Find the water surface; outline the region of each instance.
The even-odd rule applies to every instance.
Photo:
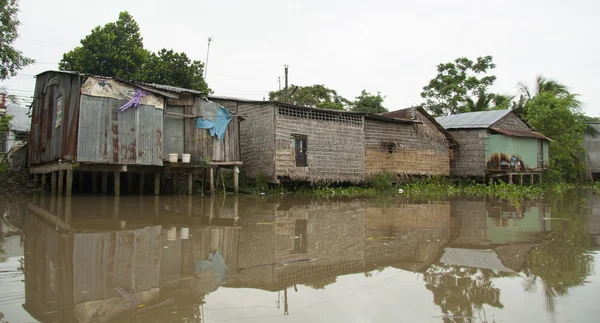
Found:
[[[0,262],[0,311],[8,322],[407,322],[596,322],[600,312],[595,300],[600,290],[595,264],[599,256],[596,250],[600,235],[600,197],[586,192],[572,196],[528,202],[515,206],[498,200],[461,198],[443,201],[409,201],[401,199],[356,199],[330,200],[289,197],[257,200],[249,197],[55,197],[38,195],[11,202],[4,200]]]

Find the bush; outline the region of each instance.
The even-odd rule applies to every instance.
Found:
[[[377,174],[370,179],[370,183],[373,188],[378,191],[383,192],[388,192],[394,190],[394,186],[393,182],[395,177],[393,173],[389,172],[382,172]]]

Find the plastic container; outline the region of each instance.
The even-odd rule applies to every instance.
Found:
[[[178,159],[178,154],[169,154],[169,162],[172,163],[177,163]]]
[[[170,241],[175,241],[177,236],[177,228],[175,227],[170,227],[167,233],[167,240]]]
[[[182,154],[182,163],[188,163],[190,162],[191,154]]]
[[[189,228],[186,227],[182,227],[180,230],[180,239],[183,240],[187,240],[189,237]]]

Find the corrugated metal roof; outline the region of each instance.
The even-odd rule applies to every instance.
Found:
[[[157,89],[172,92],[179,93],[183,93],[199,95],[204,95],[205,93],[195,90],[178,87],[174,86],[157,84],[149,83],[138,82],[134,82],[132,83],[137,83],[143,85],[145,85]]]
[[[485,111],[464,113],[446,116],[437,117],[436,121],[442,125],[446,129],[471,128],[488,128],[513,110],[493,110],[491,111]]]
[[[542,139],[551,140],[551,139],[539,133],[532,131],[523,131],[509,130],[497,128],[490,128],[493,130],[499,133],[510,136],[523,137],[539,138]]]
[[[31,124],[31,119],[28,114],[30,109],[28,108],[21,107],[17,105],[10,105],[9,103],[6,114],[14,117],[10,122],[10,129],[16,131],[29,132]]]

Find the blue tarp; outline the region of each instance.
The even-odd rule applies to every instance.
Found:
[[[216,282],[220,284],[225,282],[225,279],[229,270],[225,262],[223,255],[218,250],[214,255],[210,253],[207,260],[200,260],[196,261],[195,272],[197,273],[201,273],[205,271],[210,268],[214,271],[215,278]]]
[[[228,125],[232,118],[228,110],[224,108],[219,106],[217,110],[217,114],[216,118],[210,118],[214,120],[212,120],[201,118],[197,118],[197,128],[202,129],[209,129],[211,137],[216,135],[218,139],[223,139],[226,129]]]

